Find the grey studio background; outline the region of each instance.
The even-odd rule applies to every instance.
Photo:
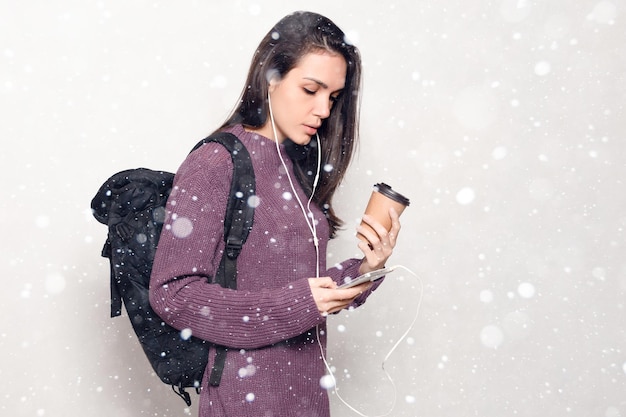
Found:
[[[196,416],[197,396],[190,409],[153,375],[125,317],[110,319],[108,263],[99,255],[107,230],[92,218],[88,204],[101,183],[117,170],[140,166],[175,171],[191,146],[221,123],[239,95],[254,48],[273,23],[292,10],[309,9],[331,16],[362,51],[365,72],[360,150],[336,202],[347,226],[330,248],[329,263],[358,254],[353,235],[373,183],[385,180],[413,201],[403,216],[403,231],[392,263],[405,265],[419,275],[425,291],[419,317],[386,365],[397,387],[397,404],[390,416],[626,417],[626,345],[625,176],[626,2],[622,0],[316,1],[20,1],[0,0],[0,78],[3,197],[0,201],[2,307],[0,325],[0,413],[4,416]],[[370,417],[386,413],[393,402],[393,388],[379,367],[385,355],[410,324],[420,295],[418,280],[402,271],[392,274],[363,309],[331,317],[329,355],[344,399]],[[356,416],[332,395],[333,416]]]

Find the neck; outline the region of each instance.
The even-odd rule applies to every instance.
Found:
[[[273,141],[276,141],[274,129],[273,129],[271,124],[268,120],[263,126],[259,127],[248,127],[244,126],[244,129],[248,132],[255,133],[265,137]],[[285,138],[284,138],[279,136],[278,144],[282,144]]]

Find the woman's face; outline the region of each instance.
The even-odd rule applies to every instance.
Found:
[[[270,82],[269,91],[276,129],[277,139],[280,143],[287,138],[298,144],[303,145],[307,144],[325,119],[329,117],[334,102],[342,92],[345,85],[347,67],[345,59],[340,55],[327,52],[312,52],[303,56],[294,68],[289,71],[281,80],[274,80]],[[258,132],[269,138],[275,138],[269,116],[268,121]]]

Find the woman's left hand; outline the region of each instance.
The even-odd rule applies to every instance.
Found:
[[[379,222],[369,215],[364,215],[362,219],[364,223],[370,226],[374,231],[359,225],[357,232],[364,236],[370,242],[368,243],[362,240],[359,241],[358,246],[365,256],[359,270],[360,275],[383,267],[393,252],[401,226],[398,213],[391,207],[389,213],[392,221],[392,225],[389,231]]]

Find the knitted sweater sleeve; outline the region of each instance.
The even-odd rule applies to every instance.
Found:
[[[341,285],[349,280],[356,279],[359,275],[359,269],[363,259],[350,258],[330,268],[326,271],[325,275],[330,277],[339,285]],[[381,285],[384,280],[384,278],[375,281],[370,289],[360,295],[346,308],[348,309],[357,307],[365,303],[368,297]]]
[[[218,344],[233,348],[253,349],[277,343],[299,335],[325,320],[316,308],[307,279],[299,279],[281,288],[264,289],[257,291],[230,290],[208,282],[208,278],[215,275],[224,249],[223,234],[223,222],[232,174],[232,163],[229,153],[218,144],[207,144],[189,156],[177,172],[173,189],[167,204],[168,215],[160,239],[153,266],[150,287],[150,301],[153,308],[165,322],[178,329],[190,329],[194,336]]]

